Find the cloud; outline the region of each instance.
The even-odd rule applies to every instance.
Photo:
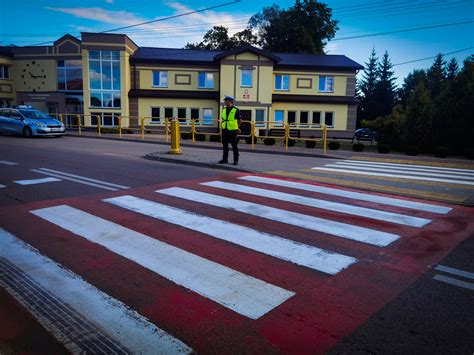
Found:
[[[132,28],[125,32],[138,44],[144,46],[160,46],[181,47],[188,42],[193,42],[200,41],[207,30],[216,25],[222,25],[228,27],[231,35],[245,28],[250,14],[221,11],[210,11],[196,13],[166,21],[153,23]],[[82,7],[76,8],[54,7],[46,7],[46,9],[57,12],[70,15],[82,19],[96,21],[98,24],[96,31],[102,31],[105,25],[113,25],[112,28],[132,25],[143,22],[159,19],[161,17],[151,18],[147,18],[133,12],[118,10],[109,10],[99,7]],[[185,13],[196,10],[176,1],[172,1],[164,4],[168,7],[174,10],[173,15]],[[77,30],[84,26],[77,25]],[[87,30],[90,32],[90,25]],[[114,0],[105,0],[111,2]]]
[[[106,3],[112,4],[113,2],[113,0],[105,0]]]

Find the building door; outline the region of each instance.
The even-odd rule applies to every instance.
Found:
[[[242,121],[242,123],[240,127],[241,131],[241,134],[246,135],[250,134],[251,132],[252,110],[240,110]]]

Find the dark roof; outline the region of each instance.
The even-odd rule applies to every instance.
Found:
[[[3,56],[9,57],[13,57],[12,47],[10,46],[0,46],[0,55]]]
[[[270,53],[249,45],[230,51],[219,51],[166,48],[144,47],[138,48],[131,57],[132,62],[148,62],[171,63],[211,64],[215,63],[220,59],[230,55],[249,51],[256,54],[263,55],[275,61],[277,66],[282,67],[295,67],[321,69],[347,69],[354,70],[363,69],[363,66],[343,55],[324,55],[302,54],[280,53]]]

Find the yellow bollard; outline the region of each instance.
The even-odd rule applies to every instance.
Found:
[[[118,120],[119,122],[119,137],[122,138],[122,116],[119,116]]]
[[[171,121],[171,146],[169,152],[169,154],[182,154],[182,151],[180,147],[180,127],[179,122],[176,118]]]
[[[254,150],[255,146],[255,122],[251,122],[251,139],[252,147]]]
[[[99,115],[95,116],[97,117],[97,123],[98,135],[101,136],[101,116]]]
[[[169,119],[167,118],[165,118],[165,128],[166,142],[170,141],[169,140]]]
[[[192,131],[192,142],[194,145],[195,141],[195,128],[196,128],[195,124],[195,120],[193,118],[192,120],[192,127],[191,125]]]
[[[327,133],[327,129],[325,123],[323,126],[323,154],[326,155],[326,147]]]
[[[140,118],[141,122],[141,132],[142,140],[146,139],[145,138],[144,123],[145,118],[143,117]]]
[[[81,127],[82,129],[81,120],[81,115],[79,114],[77,114],[78,126],[78,131],[80,136],[81,134]]]
[[[289,125],[287,124],[285,124],[285,150],[288,150],[288,146],[289,134]]]

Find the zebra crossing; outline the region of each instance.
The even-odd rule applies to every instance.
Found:
[[[471,186],[474,186],[474,170],[458,168],[439,167],[409,164],[390,163],[356,160],[344,160],[332,163],[319,167],[313,167],[312,170],[326,172],[341,173],[364,176],[369,176],[393,178],[398,178],[418,182],[433,182]]]
[[[107,196],[83,198],[31,204],[20,211],[0,210],[5,230],[0,231],[0,258],[14,266],[0,266],[0,282],[16,299],[24,299],[21,289],[6,281],[14,267],[43,286],[84,318],[91,319],[98,302],[87,302],[87,295],[99,293],[115,306],[103,306],[103,312],[114,308],[117,318],[125,305],[135,312],[143,329],[138,336],[148,345],[154,337],[146,329],[156,329],[162,348],[170,352],[216,351],[220,349],[259,350],[325,352],[408,285],[442,257],[444,252],[467,236],[466,230],[453,231],[453,223],[462,220],[472,229],[469,213],[463,208],[399,197],[362,192],[325,185],[265,176],[241,174],[223,178],[180,182],[137,189],[109,192]],[[118,329],[102,326],[103,338],[115,340],[119,349],[140,349],[136,342],[130,345]],[[60,333],[59,340],[64,339],[72,353],[83,351],[79,337]],[[70,281],[64,281],[64,272],[75,281],[74,291],[84,295],[84,302],[70,302],[72,295],[66,292]],[[427,242],[436,244],[438,251],[426,255]],[[58,265],[42,273],[40,264]],[[36,267],[26,261],[38,259]]]

